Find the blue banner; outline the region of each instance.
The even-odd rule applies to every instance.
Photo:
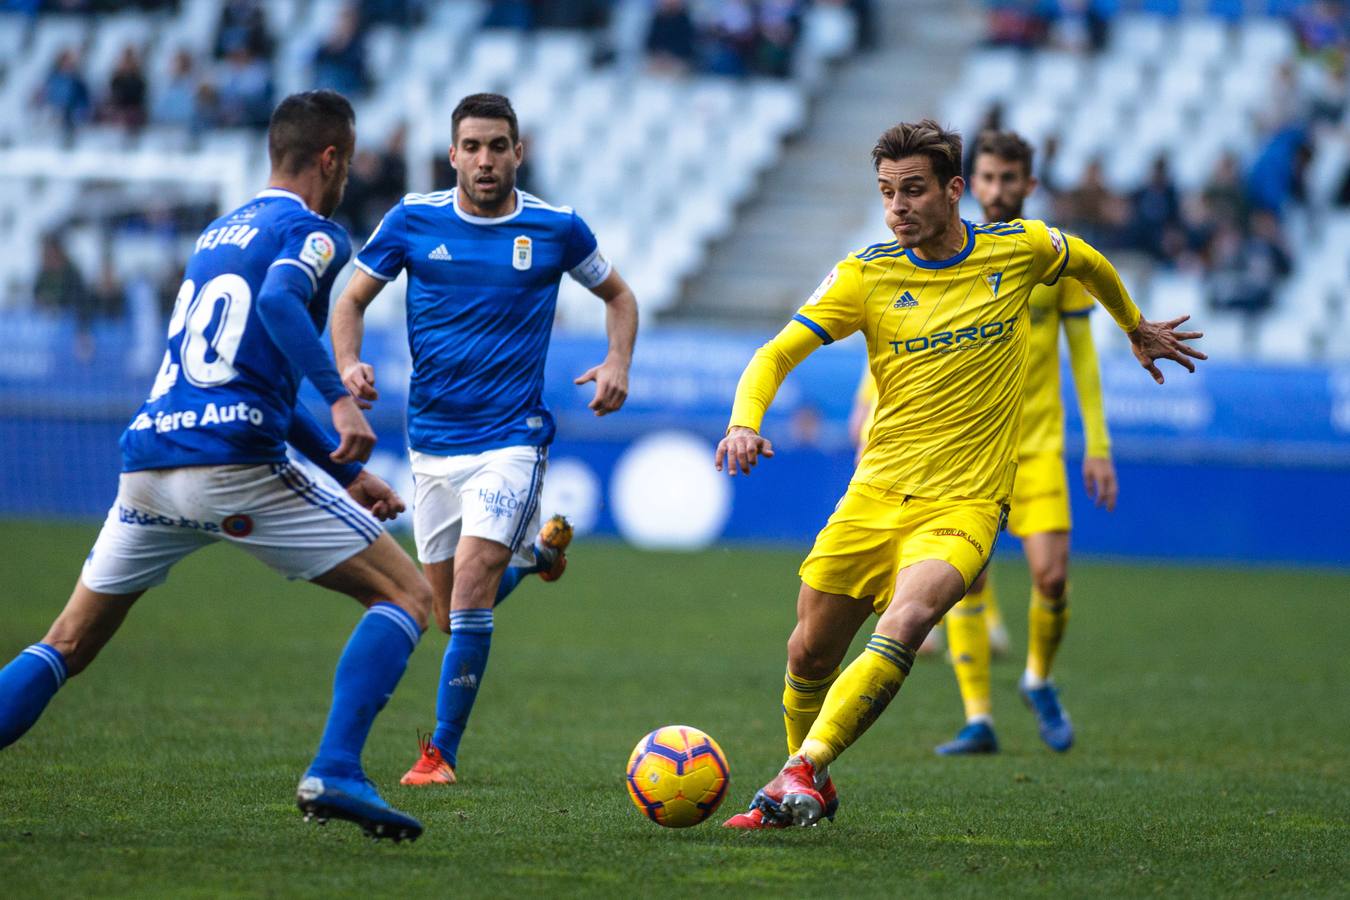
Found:
[[[846,422],[865,357],[859,338],[821,349],[784,383],[763,426],[778,452],[749,478],[727,479],[711,471],[711,450],[723,432],[739,374],[766,335],[670,328],[641,334],[631,375],[629,402],[619,414],[597,418],[586,407],[594,386],[574,386],[573,379],[605,357],[604,339],[555,334],[547,368],[546,399],[558,416],[559,432],[547,481],[554,505],[580,518],[586,530],[655,545],[695,546],[716,539],[788,542],[806,548],[842,493],[853,467]],[[1210,361],[1195,376],[1167,367],[1168,384],[1159,388],[1129,357],[1107,354],[1102,363],[1105,400],[1123,490],[1116,514],[1092,509],[1078,483],[1081,428],[1067,370],[1064,376],[1077,549],[1115,555],[1350,565],[1345,508],[1350,508],[1350,368],[1257,366]],[[160,360],[162,337],[109,326],[81,339],[68,324],[8,318],[0,337],[0,452],[5,474],[0,491],[0,515],[99,516],[116,492],[117,437],[148,390]],[[410,494],[403,438],[408,359],[404,337],[395,329],[370,329],[364,357],[375,366],[382,398],[370,415],[381,438],[374,467]],[[322,415],[322,402],[305,395]]]

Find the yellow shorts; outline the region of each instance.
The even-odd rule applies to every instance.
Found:
[[[1062,455],[1054,453],[1029,455],[1019,460],[1008,519],[1008,530],[1019,537],[1040,533],[1070,530],[1071,524],[1066,468]]]
[[[863,485],[851,484],[821,532],[799,571],[802,582],[819,591],[871,599],[879,615],[889,604],[899,570],[928,558],[945,561],[958,570],[968,587],[986,564],[1006,514],[997,502],[981,500],[931,500],[887,493]]]

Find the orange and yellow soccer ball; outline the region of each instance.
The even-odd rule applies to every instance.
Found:
[[[724,753],[711,737],[696,728],[680,725],[658,727],[639,741],[629,760],[626,780],[629,794],[636,807],[653,821],[665,827],[681,828],[696,825],[708,818],[724,800],[729,784],[729,769]]]

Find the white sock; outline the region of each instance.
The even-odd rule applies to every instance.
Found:
[[[1023,686],[1029,690],[1034,690],[1044,687],[1048,682],[1048,680],[1035,675],[1029,670],[1025,670],[1022,681]]]

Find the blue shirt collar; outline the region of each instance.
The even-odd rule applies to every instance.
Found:
[[[956,255],[942,260],[924,260],[913,253],[912,249],[906,249],[903,254],[916,266],[926,269],[941,269],[956,265],[965,260],[974,249],[975,235],[973,225],[970,221],[962,219],[966,234],[964,246]]]

